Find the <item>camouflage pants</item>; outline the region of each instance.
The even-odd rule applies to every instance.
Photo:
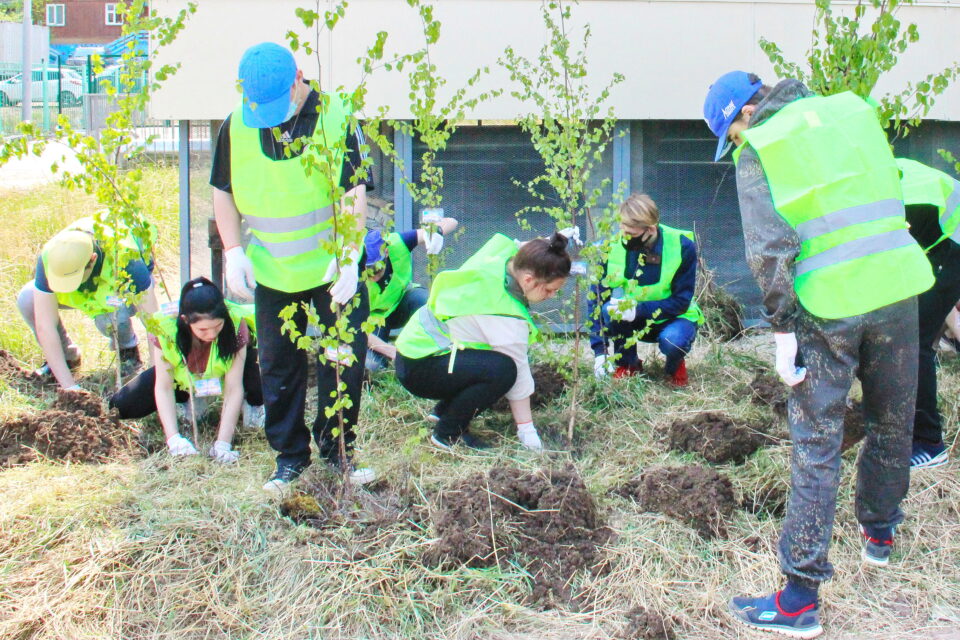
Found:
[[[918,323],[916,298],[911,298],[859,316],[837,320],[820,319],[802,312],[796,331],[800,355],[808,371],[806,380],[794,388],[788,403],[788,418],[792,443],[791,492],[779,548],[781,569],[789,579],[811,587],[832,577],[833,568],[828,559],[841,468],[841,446],[846,399],[855,374],[862,380],[865,436],[857,467],[856,516],[860,523],[880,527],[897,525],[904,518],[899,506],[909,487],[909,463],[917,381]]]

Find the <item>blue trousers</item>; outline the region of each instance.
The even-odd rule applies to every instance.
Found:
[[[647,343],[656,343],[666,359],[664,372],[668,375],[675,373],[680,363],[690,351],[697,333],[698,325],[684,318],[676,318],[659,324],[651,324],[638,340]],[[607,325],[607,336],[613,343],[615,353],[621,355],[617,365],[634,366],[639,362],[635,348],[626,349],[625,344],[628,338],[636,332],[643,332],[648,326],[650,319],[637,319],[632,322],[609,321]]]

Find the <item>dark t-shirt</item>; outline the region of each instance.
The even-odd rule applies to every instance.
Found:
[[[302,148],[296,152],[291,148],[290,158],[285,157],[284,149],[290,142],[299,138],[311,136],[315,130],[319,116],[317,109],[321,95],[311,90],[300,112],[279,126],[281,139],[277,141],[271,128],[260,129],[261,147],[264,154],[273,160],[277,161],[296,158],[302,153]],[[210,185],[223,191],[232,193],[231,175],[230,130],[230,116],[228,116],[219,130],[216,147],[213,154]],[[340,186],[346,190],[354,187],[352,179],[366,154],[361,154],[361,147],[364,143],[363,133],[358,125],[346,138],[347,153],[344,158],[340,181]],[[366,186],[367,191],[372,191],[374,187],[372,176],[368,175],[367,179],[357,182]]]
[[[142,260],[132,260],[125,266],[125,271],[129,274],[134,292],[139,293],[149,288],[152,283],[152,273],[154,265],[151,260],[149,265]],[[95,248],[98,258],[90,277],[81,284],[78,290],[84,292],[96,290],[95,283],[102,269],[103,258],[99,248]],[[45,272],[42,258],[38,256],[34,284],[37,290],[46,293],[52,293]]]

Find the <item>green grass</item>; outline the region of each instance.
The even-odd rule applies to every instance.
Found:
[[[299,640],[307,638],[617,638],[628,610],[639,604],[673,618],[680,639],[754,638],[731,623],[724,608],[731,594],[769,591],[781,582],[775,553],[781,519],[738,510],[728,524],[729,539],[702,541],[688,526],[649,512],[610,491],[652,465],[703,462],[695,456],[667,451],[666,430],[674,419],[701,410],[725,411],[742,422],[772,422],[773,413],[743,399],[740,390],[773,356],[765,338],[750,338],[727,346],[699,342],[690,362],[691,387],[677,392],[653,377],[610,382],[600,390],[589,382],[578,410],[576,456],[560,450],[541,459],[518,448],[509,417],[495,414],[479,418],[476,426],[499,444],[491,455],[455,456],[433,451],[422,440],[429,403],[410,397],[390,375],[379,376],[362,398],[359,444],[363,460],[375,466],[387,485],[383,495],[398,493],[429,510],[446,486],[503,463],[528,469],[574,462],[616,536],[605,551],[612,568],[607,576],[577,578],[586,606],[544,612],[521,604],[529,586],[523,568],[435,570],[418,559],[437,534],[428,526],[397,522],[363,536],[348,518],[321,530],[291,523],[259,488],[272,468],[273,456],[261,432],[239,432],[240,464],[225,468],[204,458],[173,460],[161,452],[130,464],[72,465],[43,461],[0,473],[0,639],[244,639]],[[823,590],[824,619],[832,638],[947,638],[960,624],[960,485],[954,465],[915,476],[892,565],[884,571],[863,568],[852,503],[854,452],[846,454],[831,558],[838,573]],[[0,198],[0,219],[18,221],[3,228],[1,282],[10,294],[1,309],[0,344],[31,364],[38,363],[37,349],[24,333],[11,297],[29,275],[40,244],[72,216],[92,211],[94,203],[51,187]],[[788,482],[789,445],[780,443],[762,449],[740,466],[718,466],[733,482],[739,498]],[[151,202],[166,233],[161,258],[168,278],[175,279],[175,180],[172,169],[151,174]],[[941,389],[948,441],[956,439],[960,388],[960,359],[944,360]],[[104,341],[87,321],[65,314],[70,328],[93,356],[83,371],[88,379],[101,375],[109,360]],[[43,407],[51,398],[35,398],[0,380],[0,418]],[[565,431],[567,404],[564,400],[535,414],[539,427]],[[158,426],[150,419],[142,425],[155,442]],[[208,427],[200,438],[207,447],[214,436]],[[349,516],[358,509],[350,500],[342,506]]]

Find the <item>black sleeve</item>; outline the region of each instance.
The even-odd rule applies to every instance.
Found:
[[[225,192],[232,193],[231,181],[230,148],[229,130],[230,116],[228,116],[221,126],[217,136],[217,140],[212,159],[211,177],[209,182],[211,186]]]
[[[367,154],[360,151],[365,142],[361,127],[358,123],[353,131],[346,136],[347,153],[345,157],[341,174],[340,186],[348,191],[355,186],[353,178]],[[373,191],[375,187],[372,175],[372,167],[368,167],[366,178],[355,183],[365,185],[368,192]]]

